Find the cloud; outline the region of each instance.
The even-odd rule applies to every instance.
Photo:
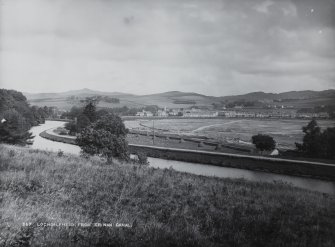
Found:
[[[274,2],[270,0],[267,0],[259,4],[255,5],[255,7],[254,7],[256,11],[267,14],[269,13],[269,7],[273,5],[274,3]]]
[[[210,95],[222,95],[262,90],[267,91],[279,91],[307,89],[325,89],[334,86],[335,57],[334,2],[330,0],[310,1],[289,0],[275,1],[264,0],[242,1],[214,0],[210,1],[192,0],[179,1],[175,0],[112,1],[100,0],[95,1],[81,0],[3,0],[0,12],[1,33],[0,44],[0,86],[26,91],[61,91],[86,87],[99,90],[128,92],[142,94],[172,90],[193,91]]]

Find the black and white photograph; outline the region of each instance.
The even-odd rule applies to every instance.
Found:
[[[83,247],[100,246],[127,246],[272,247],[335,247],[335,0],[0,0],[0,247],[55,246]]]

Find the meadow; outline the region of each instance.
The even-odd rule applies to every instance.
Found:
[[[236,180],[201,176],[178,172],[171,169],[162,170],[139,165],[118,163],[108,164],[95,157],[86,158],[70,155],[4,145],[0,145],[0,246],[335,246],[335,197],[328,195],[296,188],[280,182],[272,183],[251,182],[241,179]],[[51,224],[67,224],[67,226],[51,226]]]
[[[290,120],[282,119],[250,119],[228,118],[190,119],[179,118],[181,119],[163,119],[155,120],[155,128],[168,133],[191,135],[200,135],[215,139],[222,140],[226,139],[231,140],[237,138],[245,142],[250,142],[252,136],[259,133],[271,135],[275,140],[280,148],[295,148],[295,142],[301,142],[304,134],[302,131],[302,127],[308,124],[309,120],[304,120],[294,119]],[[131,121],[125,121],[125,123],[128,128],[135,128],[145,130],[149,130],[153,125],[152,120],[138,119]],[[321,128],[335,127],[335,120],[318,120],[318,123]]]

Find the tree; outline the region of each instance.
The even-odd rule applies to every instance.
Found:
[[[324,151],[323,153],[324,157],[328,158],[335,159],[335,127],[331,127],[333,128],[327,128],[322,134],[322,139],[324,143],[323,148],[324,146]]]
[[[70,111],[63,114],[66,118],[67,117],[71,119],[74,119],[80,115],[81,113],[82,115],[83,109],[84,108],[73,106],[70,110]]]
[[[305,134],[303,138],[303,144],[295,143],[298,151],[302,153],[306,156],[318,158],[335,158],[335,127],[328,128],[322,132],[315,119],[313,119],[305,126],[302,129]]]
[[[5,120],[3,123],[0,123],[0,143],[6,143],[16,145],[23,145],[32,144],[31,140],[35,137],[28,131],[30,126],[29,125],[26,121],[24,117],[19,113],[15,110],[14,109],[4,112],[3,116]]]
[[[298,143],[295,143],[298,151],[302,152],[308,156],[317,156],[321,153],[323,148],[322,145],[322,139],[321,130],[317,123],[318,122],[314,119],[308,123],[308,125],[303,127],[302,129],[305,134],[303,138],[303,142],[302,144]]]
[[[77,118],[76,131],[79,132],[83,129],[87,127],[87,126],[91,124],[91,122],[89,118],[85,115],[84,114],[80,114]]]
[[[105,109],[101,109],[97,111],[96,114],[97,119],[99,119],[106,115],[108,115],[111,111],[108,109],[109,110]]]
[[[96,119],[96,107],[94,103],[95,102],[90,102],[84,107],[83,114],[87,116],[90,121],[90,122],[94,122]]]
[[[159,109],[160,108],[156,105],[148,105],[150,106],[146,106],[144,109],[145,111],[149,111],[153,113],[153,115],[157,115],[157,113]]]
[[[78,145],[81,147],[83,153],[93,155],[97,155],[105,157],[110,161],[111,161],[113,157],[117,158],[121,160],[129,160],[128,145],[126,139],[127,130],[125,126],[120,117],[113,114],[110,114],[105,116],[93,123],[88,126],[81,131],[76,140]]]
[[[276,145],[276,143],[272,137],[268,135],[259,134],[257,135],[252,136],[252,142],[256,147],[258,149],[261,151],[265,151],[263,150],[269,151],[274,149]]]

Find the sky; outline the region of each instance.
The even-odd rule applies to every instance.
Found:
[[[84,88],[110,92],[114,91],[137,94],[148,94],[169,91],[195,92],[209,95],[220,96],[258,91],[271,92],[280,92],[296,90],[321,90],[335,88],[335,0],[159,0],[0,0],[0,88],[5,88],[34,93],[47,92],[59,92]]]

